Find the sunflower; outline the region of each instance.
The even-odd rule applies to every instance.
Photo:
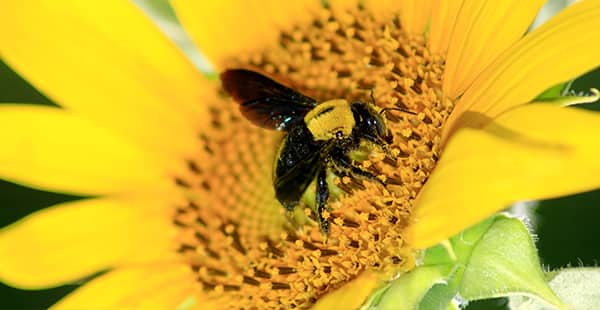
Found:
[[[136,7],[126,1],[106,0],[91,7],[86,2],[25,0],[3,3],[0,33],[2,59],[61,107],[4,104],[0,108],[1,178],[29,186],[90,197],[40,210],[0,231],[0,280],[18,288],[41,289],[68,283],[102,272],[54,306],[58,309],[101,308],[225,308],[308,307],[333,291],[355,308],[383,278],[414,269],[417,253],[448,238],[517,201],[550,198],[600,187],[598,158],[600,114],[543,103],[531,103],[542,91],[599,66],[600,1],[579,1],[536,29],[524,35],[544,1],[331,1],[253,2],[173,0],[173,7],[186,30],[217,71],[244,66],[289,81],[290,86],[320,101],[336,98],[369,101],[371,93],[379,107],[401,107],[417,114],[388,113],[389,126],[394,136],[393,159],[371,151],[360,164],[386,181],[386,186],[347,178],[332,178],[336,197],[330,201],[331,230],[327,241],[310,219],[315,217],[308,203],[301,213],[300,228],[290,226],[273,194],[271,167],[281,135],[252,126],[220,88],[219,82],[198,72],[183,55]]]

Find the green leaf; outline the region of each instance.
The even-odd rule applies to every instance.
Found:
[[[596,309],[600,303],[600,268],[567,268],[554,273],[549,285],[565,304],[572,309]],[[544,307],[544,304],[536,300],[525,297],[511,297],[510,302],[511,308],[526,309],[539,309]]]
[[[426,250],[423,259],[423,266],[454,263],[456,259],[455,255],[451,247],[448,243],[448,241],[443,243],[435,246]]]
[[[592,87],[589,94],[582,94],[574,95],[576,94],[561,95],[553,96],[555,93],[544,95],[548,97],[537,97],[535,103],[547,103],[565,107],[570,106],[596,102],[600,97],[600,91]]]
[[[426,294],[421,300],[417,308],[419,310],[435,310],[448,308],[453,304],[451,303],[456,293],[456,289],[452,287],[447,284],[440,283],[434,285]]]
[[[564,96],[556,98],[549,102],[563,107],[576,105],[597,102],[600,97],[600,91],[594,88],[590,88],[590,94],[578,95],[572,95]]]
[[[453,298],[457,293],[462,281],[465,268],[469,263],[474,245],[477,244],[486,233],[494,222],[495,218],[492,217],[462,232],[448,241],[444,242],[437,246],[428,249],[425,253],[423,261],[424,265],[434,265],[444,266],[447,271],[445,284],[437,284],[431,288],[419,303],[418,309],[423,310],[448,308],[452,306],[451,302]]]
[[[523,223],[517,219],[504,216],[498,216],[480,240],[473,245],[473,250],[466,266],[460,282],[459,293],[467,300],[473,300],[514,295],[521,295],[534,296],[558,308],[567,308],[545,282],[545,277],[541,269],[535,247],[527,229]]]
[[[600,99],[600,92],[594,88],[589,89],[590,93],[586,94],[579,92],[572,91],[572,85],[574,80],[570,81],[558,84],[548,89],[536,97],[533,103],[549,103],[561,106],[568,106],[588,103],[592,103]]]
[[[437,283],[444,283],[447,272],[448,274],[447,266],[423,266],[403,275],[384,289],[377,301],[368,305],[365,309],[382,309],[380,310],[395,309],[399,310],[406,309],[416,309],[425,294]]]
[[[371,299],[367,309],[418,309],[423,310],[448,308],[453,306],[452,299],[458,294],[467,301],[517,295],[522,295],[535,297],[557,308],[565,308],[565,306],[547,284],[539,263],[536,249],[525,225],[518,219],[499,214],[484,221],[464,231],[439,245],[425,251],[420,266],[396,280],[380,291]]]
[[[564,94],[564,90],[567,89],[570,82],[564,82],[566,83],[561,83],[549,88],[536,97],[535,101],[541,101],[550,100],[554,98],[559,97],[563,94]]]

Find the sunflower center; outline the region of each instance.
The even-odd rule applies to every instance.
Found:
[[[405,33],[397,19],[381,20],[362,10],[334,13],[325,9],[309,25],[300,25],[290,31],[281,32],[278,46],[232,59],[233,67],[247,67],[265,73],[307,95],[320,101],[335,99],[370,101],[383,108],[400,108],[413,111],[416,115],[393,111],[386,114],[394,139],[391,149],[393,157],[376,150],[366,149],[360,166],[385,181],[385,186],[376,182],[334,177],[337,188],[329,202],[331,226],[329,236],[326,241],[316,224],[308,219],[299,226],[290,225],[284,214],[284,210],[275,198],[272,181],[272,166],[282,134],[255,127],[238,112],[238,106],[223,95],[222,101],[211,103],[209,126],[199,134],[202,147],[197,156],[187,162],[188,172],[177,177],[176,182],[185,192],[189,203],[178,207],[173,221],[179,228],[178,251],[189,264],[197,277],[199,287],[211,296],[222,300],[224,308],[271,308],[306,307],[314,303],[318,297],[355,278],[366,270],[386,270],[396,272],[414,267],[413,250],[404,241],[402,233],[408,222],[413,201],[435,166],[438,157],[441,127],[454,106],[450,101],[441,100],[441,79],[444,60],[429,53],[424,36]],[[310,218],[316,217],[311,208],[305,206],[305,214]]]

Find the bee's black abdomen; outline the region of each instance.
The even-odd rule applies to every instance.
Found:
[[[308,186],[315,177],[320,166],[321,143],[314,141],[310,132],[306,126],[302,125],[298,125],[293,127],[283,141],[276,161],[274,177],[274,185],[277,198],[287,210],[291,210],[295,207]]]

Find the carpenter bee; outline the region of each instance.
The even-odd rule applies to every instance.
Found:
[[[316,203],[319,223],[322,233],[329,234],[329,222],[323,214],[327,207],[329,192],[326,180],[329,168],[338,176],[352,176],[382,182],[371,173],[356,166],[348,153],[359,148],[361,141],[365,140],[386,149],[387,145],[392,142],[392,135],[382,114],[384,110],[378,112],[374,105],[359,101],[349,102],[343,99],[335,99],[319,103],[313,99],[278,83],[271,79],[253,71],[242,69],[234,69],[223,72],[220,76],[224,90],[238,102],[242,115],[254,124],[263,128],[287,132],[280,145],[274,164],[273,182],[277,200],[289,211],[293,211],[311,182],[316,178]]]

